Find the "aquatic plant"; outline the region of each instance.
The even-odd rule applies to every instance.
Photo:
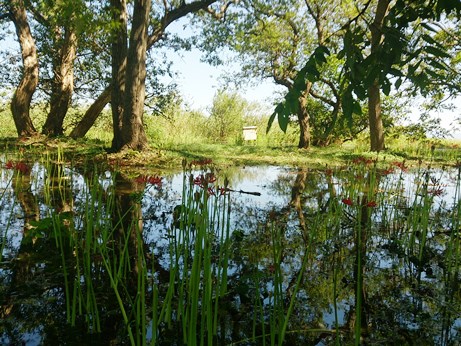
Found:
[[[261,191],[249,192],[208,158],[183,163],[183,172],[173,177],[151,172],[134,173],[104,168],[95,163],[85,166],[66,163],[62,152],[53,154],[45,152],[39,162],[24,170],[17,169],[19,160],[5,160],[2,166],[2,186],[0,204],[4,223],[0,280],[1,311],[0,341],[7,343],[22,333],[39,330],[44,325],[55,330],[63,344],[67,335],[99,339],[102,343],[215,345],[220,344],[358,344],[362,343],[401,344],[412,340],[448,345],[460,341],[459,298],[460,267],[461,167],[435,167],[421,163],[419,167],[410,168],[404,160],[383,164],[375,159],[357,157],[344,167],[273,169],[279,176],[268,184],[256,176]],[[175,178],[181,186],[176,193],[171,187]],[[24,310],[36,314],[34,319],[24,318]],[[13,237],[17,224],[23,225],[24,230]],[[65,313],[66,323],[57,323]]]

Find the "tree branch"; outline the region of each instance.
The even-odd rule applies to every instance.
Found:
[[[201,0],[200,1],[196,1],[187,4],[183,3],[178,7],[169,11],[165,8],[165,13],[159,22],[159,25],[154,29],[153,33],[149,36],[148,43],[148,49],[161,39],[164,33],[166,28],[173,22],[180,18],[185,16],[190,13],[199,11],[200,10],[205,10],[212,4],[217,0]]]
[[[208,7],[204,10],[210,14],[216,19],[219,20],[225,19],[225,16],[230,5],[234,3],[234,2],[235,1],[231,0],[220,6],[220,8],[218,12],[214,10],[210,7]]]

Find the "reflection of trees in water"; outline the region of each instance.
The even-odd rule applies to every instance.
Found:
[[[355,181],[353,206],[343,205],[344,187],[348,182],[346,173],[300,170],[293,173],[285,172],[271,185],[273,200],[264,205],[253,203],[243,195],[230,193],[232,218],[227,288],[225,295],[219,297],[218,335],[214,341],[220,343],[242,340],[270,332],[274,308],[274,278],[281,272],[283,292],[280,308],[286,311],[292,297],[296,297],[285,340],[287,344],[335,343],[335,330],[338,326],[338,340],[346,344],[353,342],[356,327],[368,343],[403,344],[435,342],[442,344],[456,344],[461,337],[454,324],[460,310],[459,238],[448,233],[447,228],[460,226],[450,225],[447,219],[456,220],[459,210],[457,205],[445,205],[429,218],[434,232],[428,234],[420,256],[421,235],[396,225],[385,227],[381,221],[385,206],[367,207],[368,202],[379,199],[379,176],[372,184],[365,173],[363,181]],[[37,236],[29,238],[26,228],[18,248],[1,265],[1,331],[13,344],[23,338],[18,326],[41,335],[43,341],[85,343],[89,340],[121,342],[126,341],[126,328],[103,258],[120,274],[118,287],[125,310],[134,315],[139,300],[138,287],[141,276],[147,275],[145,298],[146,312],[151,317],[152,284],[155,280],[160,307],[170,286],[179,279],[171,270],[170,254],[174,225],[173,210],[178,204],[178,194],[166,183],[161,189],[145,193],[146,184],[119,174],[103,189],[101,178],[82,174],[84,185],[77,193],[73,179],[58,179],[60,169],[50,168],[46,174],[59,185],[49,186],[50,199],[37,194],[27,173],[13,185],[16,198],[24,213],[25,225],[37,221],[43,226],[49,215],[56,224]],[[159,322],[159,343],[170,344],[182,339],[181,321],[177,319],[170,324]],[[90,336],[87,332],[89,311],[85,299],[69,300],[69,296],[94,297],[99,314],[101,332]],[[75,301],[77,310],[73,327],[61,317],[67,305]],[[172,308],[177,308],[180,302],[179,287],[173,291]],[[213,239],[213,257],[219,252],[219,237]],[[60,228],[59,239],[51,230],[57,223]],[[193,232],[188,253],[193,254]],[[297,279],[302,272],[299,289],[295,291]],[[143,326],[130,325],[134,333],[138,330]],[[67,287],[64,280],[63,263],[66,269]],[[274,245],[280,251],[274,259]],[[82,215],[93,215],[95,219],[87,219]],[[412,234],[413,248],[407,237]],[[307,255],[306,266],[301,265]]]
[[[428,278],[428,264],[416,263],[414,256],[406,256],[410,250],[404,240],[387,239],[380,214],[386,210],[373,207],[380,182],[379,176],[370,184],[370,177],[366,175],[354,188],[360,197],[352,209],[342,204],[330,173],[300,170],[295,177],[284,175],[273,185],[279,193],[291,197],[288,206],[274,206],[268,211],[260,210],[257,218],[240,219],[240,229],[245,230],[239,253],[248,263],[257,268],[271,268],[270,244],[272,240],[269,230],[272,225],[282,233],[283,262],[286,269],[285,286],[287,290],[299,271],[300,253],[310,251],[309,263],[303,275],[302,286],[292,319],[292,326],[307,329],[322,325],[335,328],[334,311],[336,305],[342,339],[352,341],[356,324],[365,339],[389,343],[411,343],[412,338],[424,344],[428,340],[444,340],[443,344],[449,344],[460,337],[459,332],[454,332],[457,308],[447,307],[452,304],[459,307],[461,301],[453,301],[454,286],[459,291],[459,273],[448,270],[442,263],[447,250],[440,250],[449,242],[439,235],[426,243],[423,259],[431,263],[429,272],[435,279]],[[447,218],[438,211],[437,221],[433,225],[434,229],[446,223]],[[250,206],[243,206],[244,213],[251,213]],[[360,311],[360,321],[357,322],[356,306]],[[425,279],[421,280],[421,272],[426,270]],[[262,290],[261,296],[270,294]],[[451,214],[453,210],[446,210],[446,214]],[[340,176],[336,180],[346,180]]]

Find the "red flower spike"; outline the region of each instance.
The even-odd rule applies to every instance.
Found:
[[[13,169],[14,167],[14,165],[12,161],[10,159],[5,165],[5,169]]]
[[[151,176],[149,177],[148,178],[148,182],[152,185],[157,185],[159,188],[162,184],[162,177],[155,176]]]
[[[366,207],[373,208],[377,206],[377,205],[376,201],[371,201],[367,203],[366,206]]]
[[[23,162],[18,162],[15,167],[15,169],[19,171],[24,174],[28,172],[29,171],[29,167]]]
[[[353,201],[349,198],[344,198],[343,200],[342,198],[342,203],[347,204],[345,205],[353,206]]]

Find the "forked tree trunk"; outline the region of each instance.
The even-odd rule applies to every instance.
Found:
[[[370,147],[371,151],[380,151],[385,149],[384,140],[384,129],[381,114],[380,85],[377,77],[368,89],[368,111],[370,135]],[[373,59],[378,60],[377,53],[378,55],[383,35],[383,31],[384,21],[388,12],[390,0],[379,0],[377,6],[374,20],[370,28],[371,34],[371,54],[376,56]]]
[[[51,136],[62,136],[64,131],[63,126],[64,119],[68,111],[71,101],[74,85],[74,81],[73,66],[76,55],[77,38],[74,29],[67,27],[65,33],[60,51],[55,63],[54,70],[54,77],[51,97],[50,98],[50,110],[42,130],[43,134]]]
[[[18,135],[19,137],[35,135],[37,132],[31,120],[30,115],[30,106],[32,98],[38,84],[39,75],[38,60],[36,46],[29,27],[26,11],[22,0],[10,1],[10,10],[12,18],[17,34],[20,46],[23,63],[23,76],[13,96],[11,103],[11,110]]]
[[[144,129],[143,120],[145,93],[146,65],[146,55],[148,40],[148,32],[149,14],[151,6],[151,0],[137,0],[134,4],[133,19],[130,38],[127,61],[125,100],[123,117],[122,138],[122,145],[120,149],[131,149],[141,151],[147,148],[147,138]]]
[[[147,49],[149,49],[162,38],[166,27],[175,21],[191,13],[193,13],[206,8],[217,0],[202,0],[200,1],[194,1],[191,3],[185,3],[174,9],[165,13],[164,17],[160,20],[158,25],[154,29],[148,39]],[[95,121],[106,104],[111,101],[111,90],[112,86],[108,86],[96,100],[94,105],[92,104],[76,127],[71,133],[71,138],[79,138],[84,137]],[[122,98],[122,105],[124,98]],[[114,136],[118,138],[118,135]]]
[[[127,45],[128,41],[127,25],[127,15],[126,0],[111,0],[111,5],[113,9],[113,21],[118,24],[112,35],[112,55],[112,68],[111,103],[113,126],[113,137],[111,149],[114,151],[120,150],[123,144],[122,132],[123,122],[125,86],[125,77],[127,61],[127,55],[128,49]]]

